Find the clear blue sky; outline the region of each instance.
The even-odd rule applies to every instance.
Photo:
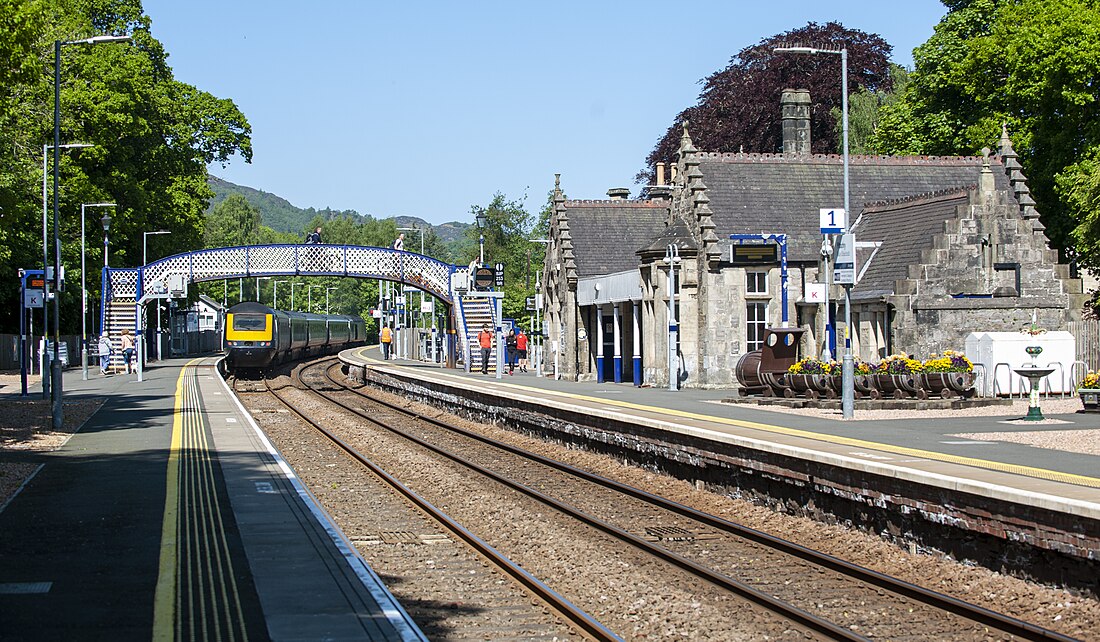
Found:
[[[848,27],[882,35],[894,48],[893,61],[911,67],[913,48],[926,40],[946,10],[937,0],[838,0],[750,2],[730,0],[699,0],[690,3],[573,1],[419,2],[244,0],[144,0],[154,36],[165,45],[176,78],[238,105],[252,125],[253,163],[236,158],[226,167],[211,166],[211,172],[229,181],[280,195],[299,207],[350,209],[379,218],[410,214],[434,224],[457,220],[471,222],[470,207],[487,204],[496,191],[525,202],[532,215],[540,209],[557,173],[569,198],[603,198],[610,187],[628,187],[637,194],[633,177],[677,113],[697,101],[700,79],[726,66],[734,54],[764,38],[814,22],[838,21]]]

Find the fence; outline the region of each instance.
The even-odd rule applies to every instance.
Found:
[[[1076,359],[1086,364],[1088,370],[1095,371],[1100,370],[1100,320],[1093,319],[1076,322],[1069,322],[1067,330],[1074,336],[1076,343]]]
[[[19,347],[19,335],[11,334],[0,334],[0,370],[18,372],[20,368]],[[63,335],[61,339],[63,344],[67,346],[69,358],[69,367],[80,366],[80,340],[78,335]],[[42,337],[38,335],[30,338],[30,343],[28,347],[29,358],[28,367],[28,372],[38,372],[38,347]]]

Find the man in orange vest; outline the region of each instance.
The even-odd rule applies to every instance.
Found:
[[[481,332],[477,335],[480,348],[481,358],[481,368],[482,374],[488,374],[488,362],[493,346],[494,340],[494,336],[489,325],[485,323]]]
[[[392,339],[392,332],[389,326],[385,325],[380,332],[380,342],[382,346],[384,360],[389,360],[390,358]]]

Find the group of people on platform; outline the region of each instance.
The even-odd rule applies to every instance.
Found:
[[[110,365],[111,357],[114,352],[113,344],[109,335],[107,332],[103,332],[100,337],[98,345],[98,351],[100,359],[100,369],[101,375],[107,376],[111,374],[110,369]],[[126,374],[130,374],[134,371],[133,360],[135,352],[135,343],[134,338],[130,333],[128,329],[123,329],[121,336],[121,345],[123,356],[125,370]]]
[[[528,338],[522,328],[511,328],[505,339],[505,348],[506,364],[508,375],[514,375],[517,364],[521,372],[528,372]],[[486,323],[477,337],[481,355],[481,374],[488,374],[488,364],[495,340],[495,336],[490,325]]]

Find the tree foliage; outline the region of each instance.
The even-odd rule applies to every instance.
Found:
[[[503,194],[497,192],[487,206],[472,206],[470,215],[476,219],[478,214],[485,214],[486,222],[484,228],[471,227],[466,230],[469,239],[474,242],[465,262],[477,261],[480,255],[479,236],[484,235],[484,258],[487,265],[503,264],[505,269],[503,313],[506,318],[525,320],[528,314],[525,308],[526,297],[533,295],[533,286],[536,273],[542,271],[543,245],[530,241],[536,222],[524,206],[525,198],[518,201],[510,200]]]
[[[60,75],[61,143],[86,142],[95,147],[60,152],[59,227],[62,259],[71,280],[80,278],[80,203],[115,201],[110,238],[111,265],[129,267],[140,264],[143,232],[166,228],[173,233],[158,240],[167,253],[197,246],[202,237],[206,201],[213,195],[206,183],[206,164],[227,161],[235,155],[251,160],[250,126],[231,100],[218,98],[174,79],[163,47],[150,33],[150,21],[137,0],[0,0],[0,53],[5,61],[0,82],[0,191],[0,271],[13,275],[15,268],[39,266],[42,262],[42,189],[43,145],[53,142],[54,40],[65,42],[106,34],[130,34],[133,41],[90,45],[74,44],[61,47]],[[62,332],[79,328],[78,296],[61,294]],[[0,326],[10,331],[19,324],[15,308],[0,310]],[[89,266],[102,260],[101,246],[90,242],[86,252]],[[0,281],[0,296],[15,301],[14,280]],[[92,290],[98,290],[98,269],[87,278]]]
[[[883,153],[972,154],[987,146],[994,146],[1005,123],[1027,176],[1030,190],[1054,246],[1069,250],[1088,227],[1074,209],[1085,201],[1073,200],[1083,192],[1071,186],[1074,180],[1084,180],[1090,170],[1089,153],[1100,141],[1100,104],[1098,98],[1100,71],[1100,8],[1094,0],[974,0],[946,3],[950,10],[937,26],[932,37],[914,51],[915,69],[902,99],[886,109],[871,145]]]
[[[821,25],[811,22],[804,27],[772,36],[740,51],[726,68],[706,77],[697,104],[680,112],[646,159],[646,166],[636,177],[639,183],[653,184],[656,162],[674,163],[681,133],[680,124],[686,120],[695,146],[701,150],[720,152],[779,152],[782,147],[780,95],[785,88],[808,88],[813,102],[811,124],[812,152],[835,153],[840,149],[840,130],[830,113],[835,108],[839,110],[842,97],[840,55],[811,55],[774,52],[775,47],[800,45],[824,49],[848,48],[848,90],[853,93],[861,87],[873,93],[890,89],[889,58],[892,47],[880,36],[846,28],[835,21]]]

